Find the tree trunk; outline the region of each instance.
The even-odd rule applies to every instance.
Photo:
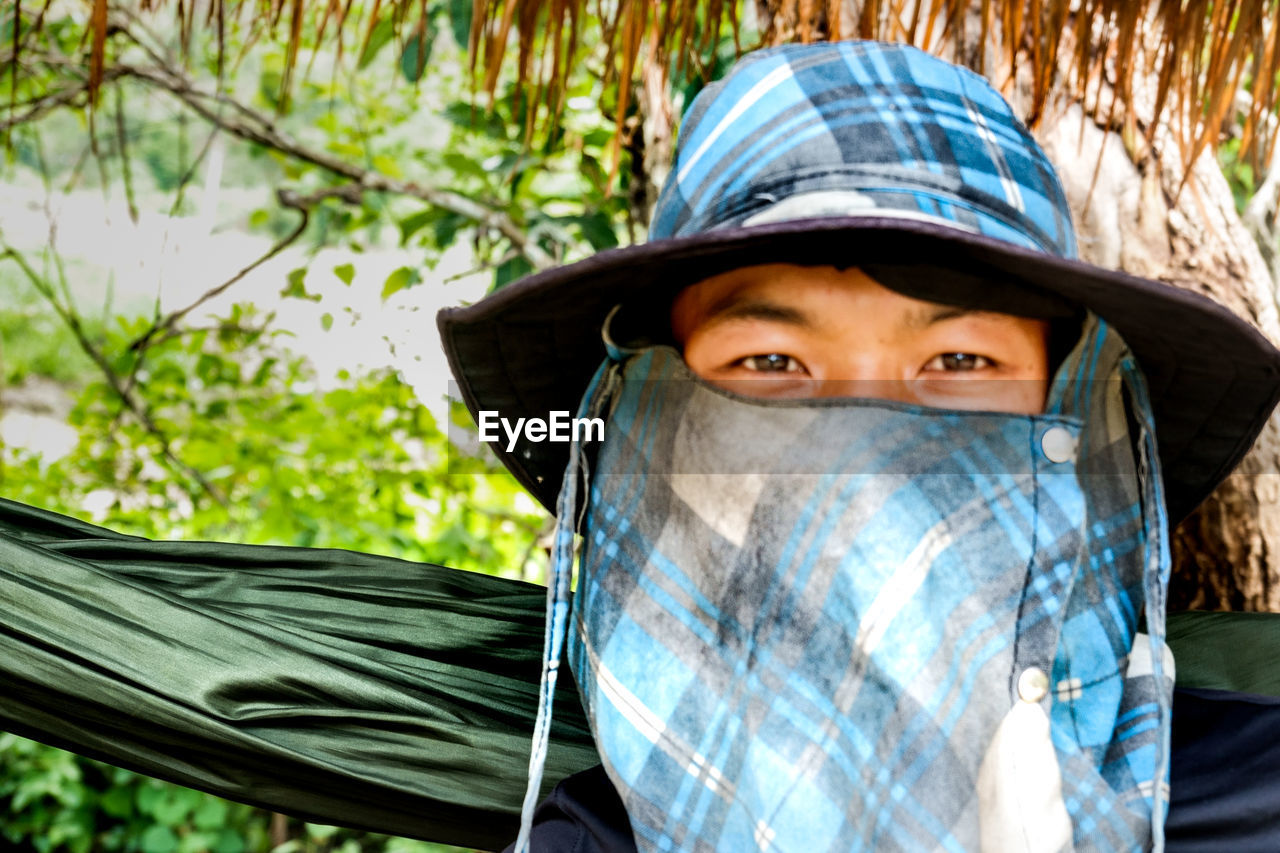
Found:
[[[1210,152],[1198,158],[1185,185],[1177,147],[1166,128],[1158,128],[1155,145],[1164,157],[1145,149],[1140,139],[1127,149],[1120,133],[1100,128],[1077,101],[1058,111],[1036,133],[1060,172],[1076,220],[1082,257],[1091,262],[1166,282],[1207,295],[1255,325],[1274,342],[1280,341],[1274,286],[1266,262],[1235,209],[1232,193]],[[1280,553],[1280,429],[1274,416],[1240,467],[1173,534],[1174,568],[1169,601],[1170,609],[1280,611],[1280,586],[1268,562],[1271,552]],[[1148,126],[1140,115],[1138,127]]]

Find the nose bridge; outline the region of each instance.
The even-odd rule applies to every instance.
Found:
[[[844,351],[843,356],[833,362],[828,372],[819,384],[817,396],[824,398],[864,398],[908,402],[912,399],[909,385],[880,348],[873,347],[865,348],[855,345]]]
[[[865,379],[837,380],[833,379],[821,381],[816,396],[820,398],[857,398],[886,400],[898,402],[910,402],[914,401],[907,383],[900,379]]]

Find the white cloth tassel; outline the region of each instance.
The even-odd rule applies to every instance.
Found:
[[[977,782],[982,853],[1058,853],[1072,848],[1072,825],[1062,797],[1060,768],[1051,739],[1049,717],[1038,703],[1018,701],[1001,722],[983,760]]]

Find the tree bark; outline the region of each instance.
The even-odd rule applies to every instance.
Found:
[[[1253,239],[1236,212],[1230,188],[1210,152],[1195,162],[1185,183],[1176,145],[1166,127],[1159,127],[1154,141],[1162,156],[1145,148],[1140,139],[1127,148],[1120,133],[1099,126],[1077,101],[1059,110],[1038,129],[1038,136],[1060,173],[1075,217],[1082,257],[1090,262],[1166,282],[1207,295],[1257,327],[1274,342],[1280,342],[1280,325],[1270,271]],[[1280,585],[1269,559],[1280,548],[1280,425],[1274,415],[1241,466],[1172,534],[1174,565],[1169,608],[1280,612]]]

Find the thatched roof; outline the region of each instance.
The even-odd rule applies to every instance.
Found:
[[[932,52],[949,55],[1007,86],[1016,72],[1030,75],[1032,98],[1026,117],[1033,126],[1055,93],[1085,97],[1104,121],[1114,117],[1131,139],[1150,138],[1154,128],[1135,127],[1130,111],[1115,113],[1111,100],[1086,97],[1105,80],[1129,103],[1136,69],[1156,76],[1153,113],[1169,120],[1185,162],[1217,143],[1223,123],[1232,118],[1236,94],[1244,83],[1250,96],[1240,150],[1268,161],[1275,143],[1276,76],[1280,68],[1280,0],[875,0],[756,0],[745,4],[736,0],[595,0],[472,0],[470,50],[478,87],[492,96],[510,50],[525,93],[546,121],[553,121],[562,104],[567,71],[585,54],[584,31],[591,20],[590,50],[608,49],[603,71],[610,82],[638,80],[645,69],[680,75],[706,74],[722,34],[732,34],[741,51],[761,44],[858,37],[910,42]],[[335,43],[350,54],[368,42],[377,27],[390,21],[401,41],[421,36],[429,18],[428,0],[244,0],[85,0],[92,6],[87,31],[91,82],[96,85],[110,60],[106,50],[111,10],[119,9],[176,16],[185,46],[194,32],[206,30],[219,39],[232,18],[251,31],[288,40],[286,88],[301,44]],[[620,132],[633,86],[618,86],[616,109]],[[42,16],[54,0],[25,0],[28,15],[34,5]],[[451,0],[450,9],[465,12],[468,0]]]

